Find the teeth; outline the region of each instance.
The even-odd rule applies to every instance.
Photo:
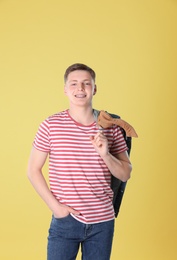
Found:
[[[80,98],[82,98],[86,96],[87,95],[79,94],[77,95],[75,95],[75,97]]]

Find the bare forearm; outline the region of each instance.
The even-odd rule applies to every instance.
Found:
[[[59,203],[58,201],[53,195],[49,189],[45,179],[41,171],[39,170],[33,170],[29,171],[28,172],[28,177],[31,183],[36,191],[42,199],[45,202],[52,212],[55,212],[59,205]]]
[[[28,177],[33,186],[36,191],[47,205],[52,212],[53,212],[54,216],[59,217],[63,217],[71,213],[75,214],[79,214],[80,213],[66,205],[59,203],[59,202],[54,196],[50,190],[42,173],[42,169],[45,162],[48,154],[44,152],[42,152],[34,148],[33,148],[31,152],[31,153],[28,165]]]
[[[110,154],[108,146],[108,141],[104,134],[105,133],[99,132],[94,136],[95,137],[91,136],[90,139],[95,149],[103,160],[112,174],[113,175],[117,178],[124,182],[128,180],[130,177],[130,175],[132,168],[127,152],[122,152],[114,156],[111,154]]]
[[[125,160],[121,160],[113,156],[112,154],[108,153],[107,154],[102,157],[102,158],[112,174],[113,175],[117,178],[124,182],[126,181],[130,178],[130,174],[132,170],[132,166],[130,162],[131,161]]]
[[[33,186],[36,191],[47,205],[49,208],[53,213],[55,217],[63,217],[69,214],[70,213],[77,215],[79,214],[79,212],[71,208],[70,207],[60,203],[59,202],[53,195],[49,189],[45,179],[41,171],[39,170],[32,170],[34,171],[29,171],[28,176],[29,179]]]

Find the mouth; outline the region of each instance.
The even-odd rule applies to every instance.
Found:
[[[87,96],[84,94],[76,94],[75,97],[78,98],[85,98]]]

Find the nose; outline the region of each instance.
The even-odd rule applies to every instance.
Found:
[[[84,87],[84,82],[83,84],[82,82],[78,84],[78,88],[79,90],[83,90],[85,86]]]

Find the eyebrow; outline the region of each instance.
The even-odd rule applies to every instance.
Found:
[[[76,80],[72,79],[74,80],[70,80],[67,82],[78,82],[78,80]],[[86,81],[92,81],[89,79],[84,79],[83,82]]]

